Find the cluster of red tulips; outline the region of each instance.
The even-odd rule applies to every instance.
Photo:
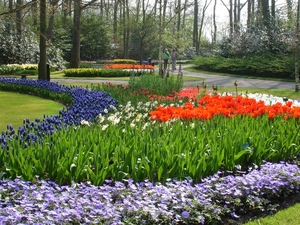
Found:
[[[273,119],[277,116],[283,116],[284,119],[288,119],[294,116],[296,119],[300,118],[300,107],[292,107],[292,102],[290,101],[283,103],[278,102],[278,103],[268,106],[262,100],[258,101],[254,99],[240,96],[234,96],[206,95],[198,99],[195,97],[199,93],[198,89],[194,88],[195,89],[187,89],[180,92],[177,96],[172,96],[177,98],[188,97],[194,100],[195,105],[190,101],[185,103],[185,105],[181,107],[177,107],[173,106],[165,107],[159,106],[157,109],[150,112],[151,118],[152,120],[167,121],[174,119],[201,119],[205,120],[210,119],[217,115],[222,115],[226,117],[233,117],[239,115],[247,115],[255,118],[267,114],[269,119]],[[168,97],[170,100],[171,96]]]

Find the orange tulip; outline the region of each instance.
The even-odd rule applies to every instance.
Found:
[[[266,106],[263,101],[256,101],[255,99],[245,98],[241,96],[221,96],[217,95],[213,96],[206,95],[199,100],[197,106],[193,106],[191,102],[186,102],[183,107],[163,107],[159,106],[157,109],[150,112],[151,118],[153,120],[165,121],[168,119],[180,118],[181,119],[204,119],[202,120],[210,119],[217,115],[222,115],[231,118],[237,115],[250,116],[256,118],[263,115],[267,115],[269,119],[274,119],[276,115],[280,115],[286,120],[293,117],[300,118],[300,107],[292,107],[292,103],[285,104],[277,103],[271,106]]]

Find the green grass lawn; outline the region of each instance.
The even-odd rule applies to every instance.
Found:
[[[1,107],[0,116],[0,131],[5,130],[8,124],[12,124],[16,130],[23,124],[23,120],[27,118],[31,121],[37,118],[41,118],[42,119],[45,114],[49,116],[58,114],[59,110],[63,109],[64,107],[62,104],[49,100],[29,95],[25,95],[17,93],[7,92],[0,91],[0,109]]]
[[[299,225],[300,223],[300,205],[299,203],[286,209],[282,210],[278,212],[274,215],[261,218],[245,223],[245,225]]]

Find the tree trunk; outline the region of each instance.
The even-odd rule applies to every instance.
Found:
[[[247,16],[247,28],[251,28],[249,27],[252,26],[253,22],[253,17],[252,19],[253,15],[252,8],[252,4],[254,4],[253,0],[248,0]]]
[[[72,37],[72,41],[71,56],[69,68],[79,68],[80,64],[80,26],[81,10],[81,6],[82,0],[74,0],[74,11]]]
[[[38,31],[38,3],[36,0],[35,4],[34,2],[31,9],[32,13],[33,21],[33,25],[35,30]]]
[[[212,44],[214,47],[216,43],[217,31],[216,15],[216,10],[217,0],[215,0],[213,10],[213,28],[214,26],[213,33],[213,37]]]
[[[210,4],[211,4],[212,0],[210,0],[208,1],[210,2],[206,2],[209,0],[206,0],[205,0],[204,7],[203,5],[201,19],[199,30],[199,33],[197,34],[199,34],[197,43],[196,48],[196,54],[198,55],[200,51],[200,45],[202,33],[203,28],[204,24],[205,15],[206,11]]]
[[[166,16],[166,12],[168,0],[163,0],[164,4],[163,5],[163,16],[162,18],[163,22],[163,27],[165,27]]]
[[[184,9],[183,13],[182,23],[182,27],[183,31],[185,28],[186,16],[187,6],[188,0],[185,0],[184,2],[184,6],[183,9],[184,7],[183,11]]]
[[[125,24],[124,29],[124,34],[125,32],[124,39],[124,58],[129,58],[129,38],[130,34],[129,21],[129,13],[130,9],[129,8],[129,4],[128,0],[125,0],[125,3],[124,8],[125,12],[124,17],[125,15],[124,26]]]
[[[182,18],[181,13],[181,7],[180,9],[181,5],[181,0],[178,0],[177,8],[175,9],[178,14],[177,17],[177,30],[176,28],[177,34],[180,30],[181,26],[181,16]]]
[[[292,0],[286,0],[287,7],[287,11],[288,25],[289,28],[293,28],[294,24],[293,19],[293,10],[292,12],[293,8],[293,5]]]
[[[276,5],[275,0],[272,0],[271,3],[271,13],[272,19],[274,22],[275,18],[275,11]]]
[[[115,0],[114,4],[113,19],[113,39],[115,40],[113,40],[116,44],[118,41],[118,18],[117,20],[118,16],[118,10],[119,0]]]
[[[40,57],[38,69],[38,79],[41,80],[47,80],[47,67],[46,63],[47,59],[46,48],[46,0],[40,0],[40,45],[39,43],[40,49]]]
[[[50,15],[48,25],[47,34],[47,38],[49,42],[50,40],[50,43],[53,37],[53,33],[54,19],[55,12],[57,11],[57,5],[59,1],[60,0],[51,0],[50,3]]]
[[[194,0],[194,18],[193,33],[193,45],[195,48],[198,44],[198,9],[199,11],[198,4],[198,0]]]
[[[23,10],[17,10],[16,13],[16,28],[18,37],[18,41],[17,46],[19,52],[21,52],[22,40],[22,24]],[[24,63],[22,55],[24,54],[20,53],[17,59],[17,63],[21,64]],[[17,2],[16,7],[18,8],[23,6],[23,0],[17,0]]]
[[[67,26],[67,17],[70,16],[71,6],[71,0],[63,0],[62,4],[63,18],[63,22],[62,20],[63,26],[64,29],[68,29]]]
[[[238,24],[238,20],[237,15],[238,9],[237,0],[234,0],[233,7],[233,27],[234,33],[237,33],[238,27],[237,29]]]
[[[164,73],[162,71],[162,42],[163,24],[162,13],[162,0],[158,0],[159,2],[159,57],[158,55],[159,61],[159,73],[163,79],[164,76]]]
[[[229,14],[229,24],[230,30],[229,37],[232,38],[234,33],[234,20],[233,15],[234,11],[233,8],[234,8],[233,4],[233,0],[229,0],[229,7],[225,4],[223,0],[221,0],[221,2],[226,8]]]
[[[71,57],[70,61],[69,68],[79,68],[80,64],[80,36],[81,18],[81,14],[84,9],[93,3],[97,1],[98,0],[93,0],[83,5],[82,4],[82,0],[74,0],[74,11],[72,33],[72,40]]]
[[[23,10],[17,10],[16,13],[16,26],[17,32],[21,39],[22,35],[22,24]],[[23,0],[17,0],[17,2],[16,7],[18,8],[23,6]]]
[[[233,4],[232,0],[230,0],[229,13],[229,18],[230,32],[230,37],[232,38],[234,32],[233,17]]]
[[[14,4],[13,0],[9,0],[9,10],[12,11],[13,10],[13,6]],[[7,27],[7,32],[10,33],[11,33],[12,28],[11,24],[8,24]]]
[[[269,1],[267,0],[263,0],[262,2],[261,0],[261,5],[263,20],[263,22],[265,26],[269,31],[270,27],[270,16]]]

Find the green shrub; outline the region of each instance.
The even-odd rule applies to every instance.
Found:
[[[21,71],[16,71],[15,74],[23,74],[34,75],[38,75],[38,70],[19,70]]]
[[[21,64],[23,65],[17,64],[6,64],[8,65],[4,65],[0,66],[0,74],[24,74],[37,75],[38,73],[38,65],[36,64]]]
[[[114,64],[136,64],[137,63],[136,60],[128,59],[114,59]]]
[[[218,56],[214,57],[196,57],[193,62],[199,69],[215,72],[229,73],[243,75],[250,75],[260,77],[268,77],[277,78],[292,79],[294,75],[294,61],[292,57],[284,55],[273,55],[268,54],[260,56],[253,56],[246,58],[226,58]]]
[[[13,66],[3,65],[1,66],[0,67],[0,73],[1,75],[10,74],[15,74],[20,68],[16,66]]]
[[[81,63],[80,66],[80,68],[92,68],[92,64],[88,63]]]

